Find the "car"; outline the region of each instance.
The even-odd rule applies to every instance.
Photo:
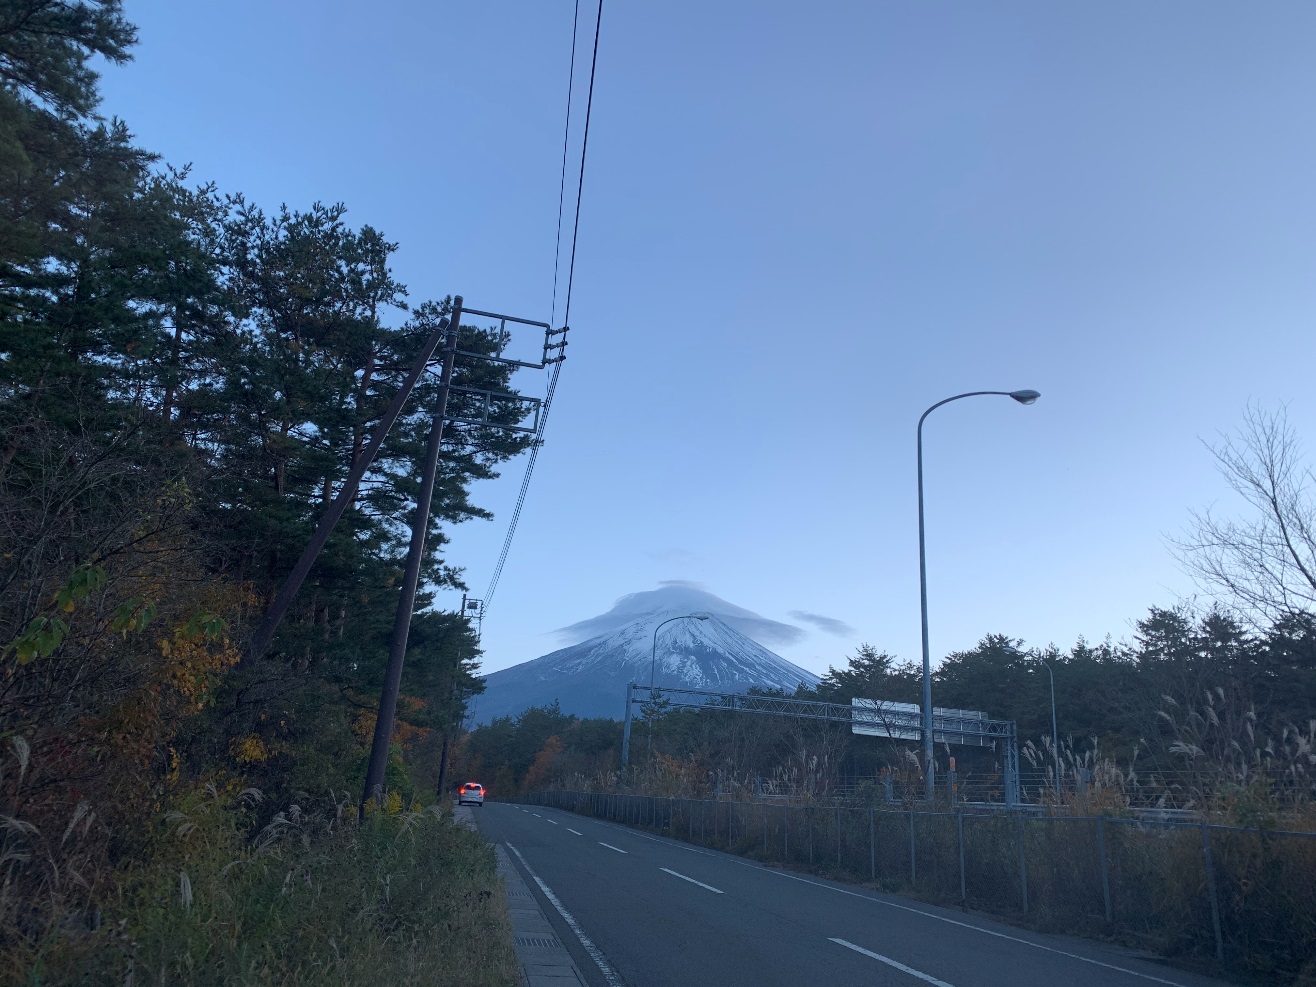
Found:
[[[460,787],[458,793],[458,805],[470,804],[482,807],[485,799],[485,791],[481,783],[469,782]]]

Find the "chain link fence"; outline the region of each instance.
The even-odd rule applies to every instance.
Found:
[[[1112,937],[1164,955],[1209,958],[1279,983],[1316,982],[1316,833],[1275,831],[1183,821],[997,812],[949,811],[790,804],[769,799],[746,802],[595,792],[549,791],[522,796],[523,802],[601,818],[753,858],[1006,917],[1019,918],[1041,930]]]

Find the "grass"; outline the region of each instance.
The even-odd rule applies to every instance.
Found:
[[[111,983],[129,985],[363,985],[367,984],[502,987],[520,983],[509,921],[491,847],[435,807],[393,814],[375,813],[358,826],[353,803],[327,798],[288,807],[250,839],[247,830],[259,796],[253,792],[221,794],[210,788],[169,814],[159,827],[151,861],[123,875],[99,922],[78,921],[50,936],[28,969],[27,985]]]

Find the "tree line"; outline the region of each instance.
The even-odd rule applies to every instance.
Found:
[[[125,121],[101,114],[97,67],[129,61],[137,37],[118,0],[13,0],[0,6],[0,667],[0,809],[16,823],[0,834],[6,877],[0,907],[5,949],[37,942],[64,909],[93,908],[105,877],[147,854],[156,832],[143,824],[189,791],[255,786],[274,804],[296,792],[356,790],[361,783],[415,509],[432,513],[395,737],[388,787],[405,797],[432,784],[442,736],[460,722],[466,698],[479,690],[476,642],[463,616],[428,609],[435,589],[461,587],[461,570],[444,559],[445,528],[488,513],[469,498],[472,481],[491,478],[531,440],[500,428],[450,423],[431,504],[416,505],[437,380],[425,375],[391,432],[264,657],[244,660],[241,646],[306,544],[316,521],[356,462],[426,336],[451,309],[447,296],[414,301],[389,268],[398,246],[371,226],[353,227],[342,204],[262,207],[237,192],[199,183],[136,143]],[[487,361],[458,360],[454,384],[509,391],[509,369]],[[493,354],[503,343],[496,328],[462,325],[459,349]],[[79,845],[78,881],[60,869]],[[37,905],[56,886],[67,899],[58,907]],[[465,396],[453,393],[449,412],[463,417]]]

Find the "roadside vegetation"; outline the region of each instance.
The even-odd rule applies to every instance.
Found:
[[[364,446],[422,340],[448,308],[447,298],[413,302],[389,269],[396,246],[374,228],[350,226],[343,205],[261,206],[189,176],[136,144],[129,125],[100,104],[97,73],[129,60],[137,37],[118,0],[0,2],[0,983],[363,983],[381,976],[405,982],[474,983],[454,955],[487,961],[488,983],[511,982],[492,857],[434,807],[444,747],[478,685],[475,641],[462,617],[417,608],[387,773],[388,797],[358,826],[354,801],[361,789],[434,397],[432,381],[418,387],[264,657],[243,660],[242,647]],[[453,426],[442,456],[422,579],[428,587],[460,587],[459,572],[443,562],[444,527],[486,513],[468,499],[468,488],[526,445],[503,430]],[[459,367],[457,384],[503,388],[505,372],[484,361]],[[482,352],[499,346],[496,331],[463,325],[461,347]]]
[[[60,933],[45,936],[21,983],[242,984],[308,984],[356,985],[375,982],[500,987],[517,983],[520,976],[491,848],[478,836],[433,807],[374,813],[358,826],[354,797],[306,797],[278,812],[252,836],[253,822],[263,800],[257,792],[207,787],[180,799],[149,836],[149,854],[115,875],[114,886],[91,911],[65,914]],[[58,897],[57,886],[42,890]]]

